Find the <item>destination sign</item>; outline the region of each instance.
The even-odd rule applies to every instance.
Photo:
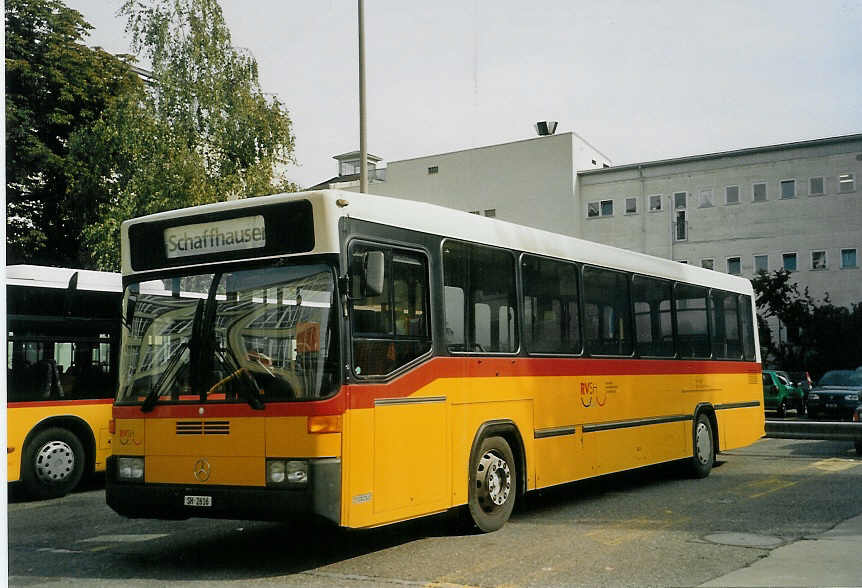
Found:
[[[164,228],[164,242],[166,258],[170,259],[260,248],[266,247],[266,231],[264,215],[257,215],[175,227]]]

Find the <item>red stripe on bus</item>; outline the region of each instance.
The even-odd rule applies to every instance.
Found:
[[[143,416],[155,418],[199,418],[317,416],[342,414],[348,407],[353,409],[374,407],[374,399],[407,397],[419,389],[440,378],[493,377],[521,377],[647,375],[761,373],[761,364],[753,362],[698,360],[657,360],[635,359],[486,357],[434,357],[389,382],[381,383],[371,382],[346,385],[334,397],[324,400],[304,402],[271,402],[261,411],[252,409],[248,404],[215,404],[157,405],[150,413],[141,413],[140,406],[114,406],[113,413],[114,418],[139,418]],[[200,408],[204,408],[204,414],[199,413]]]
[[[522,377],[644,375],[708,374],[760,373],[761,365],[754,362],[698,360],[658,360],[583,358],[456,357],[438,357],[389,382],[346,385],[349,392],[350,408],[371,408],[376,398],[393,398],[404,397],[440,378],[475,377]]]
[[[22,402],[11,402],[7,403],[7,408],[40,407],[71,406],[93,405],[100,404],[110,404],[114,402],[112,398],[104,399],[69,400],[24,401]]]

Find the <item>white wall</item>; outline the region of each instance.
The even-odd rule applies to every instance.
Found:
[[[571,132],[510,143],[392,162],[387,165],[385,182],[374,183],[368,190],[373,193],[428,202],[466,211],[496,210],[496,218],[574,236],[580,231],[574,192],[576,170],[601,166],[608,159]],[[428,173],[435,165],[438,173]]]
[[[807,286],[814,297],[821,298],[827,291],[835,304],[845,305],[862,301],[862,269],[840,269],[840,248],[857,248],[857,260],[862,261],[862,187],[859,182],[862,169],[862,139],[808,147],[780,148],[771,151],[710,159],[704,159],[586,173],[579,175],[580,216],[584,218],[582,237],[588,239],[700,265],[702,259],[714,258],[716,270],[727,271],[727,257],[741,257],[743,277],[754,276],[753,255],[768,254],[770,272],[782,266],[782,252],[797,252],[797,271],[794,277],[802,288]],[[671,240],[672,197],[678,191],[688,191],[688,240],[681,242]],[[586,219],[588,201],[614,199],[614,217]],[[855,192],[838,194],[838,174],[854,173],[856,184]],[[812,250],[827,250],[828,267],[824,270],[810,270]],[[796,179],[796,198],[784,199],[779,198],[779,181]],[[623,212],[625,196],[642,196],[637,215],[626,216]],[[752,186],[755,182],[767,182],[767,202],[753,202]],[[825,195],[809,195],[809,178],[820,176],[825,179]],[[647,199],[650,194],[661,194],[664,208],[661,212],[646,212]],[[725,205],[725,187],[739,185],[740,204]],[[698,201],[700,192],[712,189],[712,207],[701,207]]]

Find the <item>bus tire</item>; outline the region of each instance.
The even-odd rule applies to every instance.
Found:
[[[55,498],[64,496],[77,486],[84,472],[86,460],[84,448],[78,437],[66,429],[55,427],[51,427],[38,433],[26,444],[22,457],[22,482],[28,494],[38,498]]]
[[[510,517],[514,506],[517,489],[517,474],[514,456],[508,442],[501,436],[491,436],[483,439],[475,456],[471,459],[469,477],[468,506],[473,523],[483,532],[491,532],[500,529]]]
[[[693,431],[693,455],[691,459],[689,468],[690,474],[693,478],[704,478],[708,476],[713,466],[715,455],[715,449],[714,438],[711,421],[708,415],[700,413],[695,420]]]

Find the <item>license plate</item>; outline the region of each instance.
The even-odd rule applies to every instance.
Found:
[[[203,496],[186,495],[184,498],[184,506],[201,507],[212,507],[212,500],[211,496]]]
[[[825,404],[826,408],[837,408],[837,403],[827,403]]]

